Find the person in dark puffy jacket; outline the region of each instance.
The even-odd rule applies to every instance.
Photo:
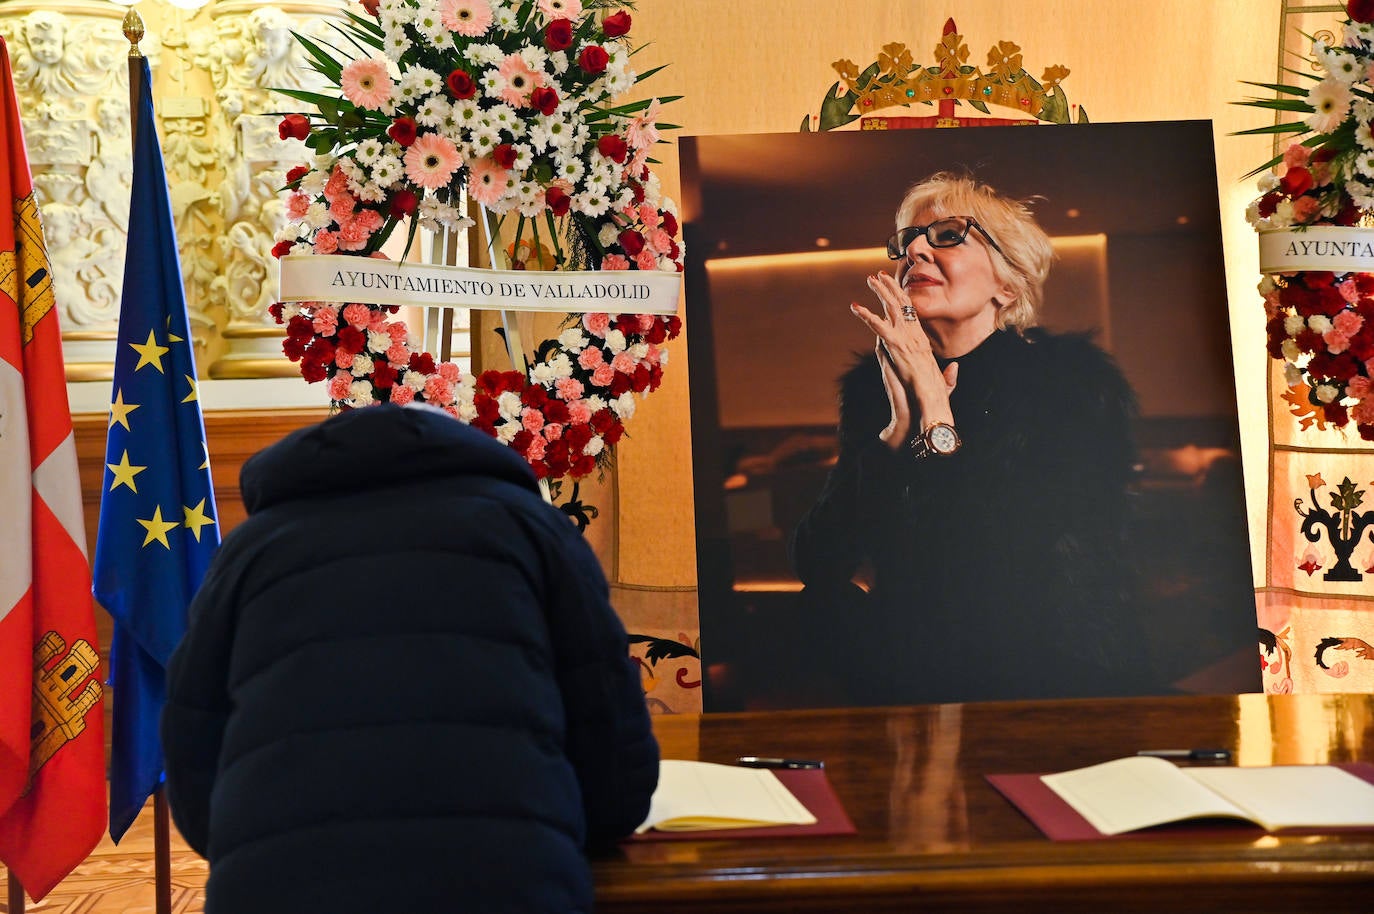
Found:
[[[510,449],[433,408],[382,406],[351,411],[298,431],[250,458],[240,483],[249,518],[226,537],[190,609],[189,631],[170,661],[167,702],[161,722],[170,810],[187,843],[211,861],[205,909],[211,914],[318,911],[590,912],[594,896],[584,849],[623,837],[644,819],[657,778],[658,751],[624,629],[611,607],[599,563],[567,518],[541,500],[529,466]]]

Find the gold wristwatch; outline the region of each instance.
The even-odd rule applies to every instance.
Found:
[[[925,427],[923,431],[910,439],[908,445],[916,459],[923,459],[932,455],[949,456],[960,450],[962,443],[954,427],[948,423],[937,421]]]

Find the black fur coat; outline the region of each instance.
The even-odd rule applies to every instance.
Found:
[[[959,361],[958,383],[950,399],[963,447],[954,456],[917,459],[905,451],[892,452],[876,438],[891,416],[874,356],[865,357],[841,379],[840,456],[819,498],[793,534],[793,560],[811,605],[848,616],[834,620],[836,662],[862,671],[851,698],[868,704],[1150,693],[1156,691],[1131,598],[1133,586],[1125,534],[1135,453],[1131,431],[1136,399],[1112,359],[1082,335],[998,331]],[[855,596],[850,579],[864,580],[870,593]]]

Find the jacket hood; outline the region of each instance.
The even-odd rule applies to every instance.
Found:
[[[240,484],[245,509],[251,514],[285,501],[392,486],[415,479],[465,475],[493,477],[538,491],[533,471],[518,454],[489,436],[432,407],[385,404],[345,411],[320,423],[296,431],[251,457],[241,469]]]

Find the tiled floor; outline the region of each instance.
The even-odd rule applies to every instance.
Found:
[[[25,911],[37,914],[153,914],[155,907],[154,867],[154,821],[153,804],[151,800],[117,847],[106,836],[86,860],[39,903],[27,898]],[[173,825],[171,835],[171,911],[175,914],[201,914],[204,906],[203,888],[208,870],[207,863],[183,843]],[[0,913],[12,914],[6,902],[8,892],[0,892]],[[8,872],[0,865],[0,880],[7,884]]]

